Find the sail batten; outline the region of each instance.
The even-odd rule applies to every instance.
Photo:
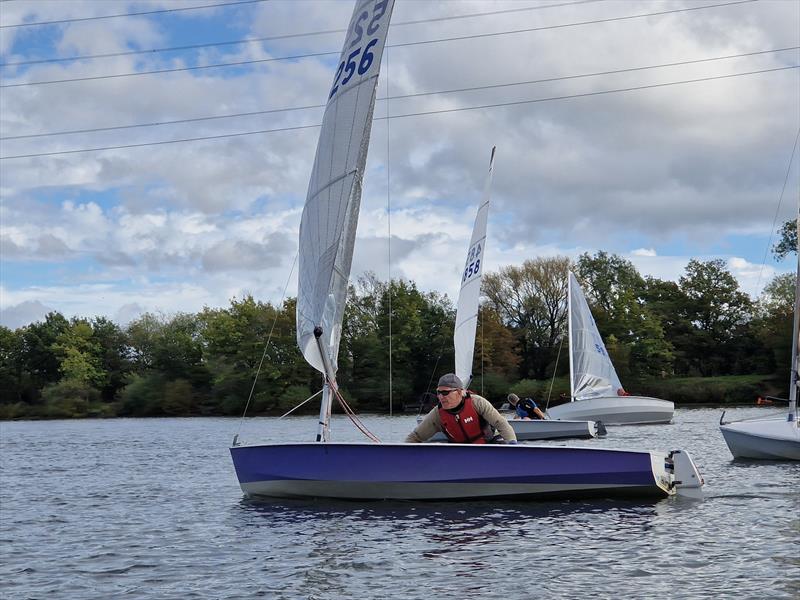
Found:
[[[349,25],[326,107],[300,226],[297,316],[297,342],[306,360],[316,369],[330,376],[320,355],[320,347],[335,373],[341,329],[361,198],[362,185],[371,129],[379,70],[394,0],[362,0],[356,3]],[[319,346],[314,337],[314,328],[322,328]]]

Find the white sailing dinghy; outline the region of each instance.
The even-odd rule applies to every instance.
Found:
[[[471,239],[466,258],[458,300],[454,336],[455,362],[455,373],[468,387],[473,378],[472,370],[477,326],[484,257],[486,247],[487,229],[494,161],[496,148],[492,147],[489,168],[482,196],[475,220]],[[595,421],[537,420],[508,419],[519,441],[576,438],[594,438],[598,433],[598,425]],[[447,440],[443,434],[438,434],[431,441]]]
[[[647,424],[668,423],[673,419],[674,404],[669,401],[650,397],[631,395],[625,393],[598,330],[583,292],[574,275],[571,271],[568,276],[568,323],[569,335],[571,402],[547,409],[547,413],[553,419],[592,419],[601,421],[605,425]]]
[[[701,479],[687,452],[676,450],[670,453],[582,448],[500,445],[375,443],[337,443],[330,441],[329,420],[332,394],[340,398],[336,383],[336,367],[346,287],[350,269],[379,68],[394,0],[357,0],[325,112],[300,230],[300,263],[297,314],[297,340],[305,359],[325,377],[316,442],[251,445],[237,445],[236,437],[230,451],[240,487],[247,495],[275,497],[314,497],[360,499],[451,499],[462,498],[612,495],[661,497],[679,493],[691,496],[701,494]]]
[[[798,420],[797,402],[798,382],[798,338],[800,331],[800,238],[798,244],[798,261],[796,276],[790,384],[788,412],[770,416],[727,423],[723,423],[725,412],[720,419],[720,430],[734,458],[776,460],[800,460],[800,424]],[[800,214],[797,223],[800,225]]]

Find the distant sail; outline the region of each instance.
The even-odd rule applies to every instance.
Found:
[[[335,370],[337,363],[338,349],[362,191],[362,182],[369,143],[379,70],[394,0],[358,0],[354,9],[324,115],[300,227],[297,315],[297,341],[304,358],[314,367],[324,373],[323,361],[315,339],[314,331],[318,326],[322,332],[322,345]]]
[[[605,396],[616,396],[622,386],[607,352],[582,290],[574,275],[569,272],[569,298],[571,381],[572,396],[577,400]]]
[[[479,306],[482,274],[483,268],[487,225],[494,157],[496,148],[492,147],[489,168],[481,200],[476,217],[462,277],[457,309],[454,336],[455,358],[455,373],[467,386],[472,377],[472,367]]]

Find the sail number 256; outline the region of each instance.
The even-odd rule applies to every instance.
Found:
[[[367,42],[365,46],[360,45],[364,36],[366,24],[366,35],[373,36],[380,28],[379,21],[386,11],[388,0],[380,0],[374,3],[371,20],[369,10],[362,11],[357,18],[348,34],[346,46],[348,50],[353,49],[338,67],[333,86],[329,95],[329,101],[341,86],[346,85],[357,71],[359,75],[364,75],[373,64],[374,56],[371,50],[378,42],[378,38],[373,38]]]

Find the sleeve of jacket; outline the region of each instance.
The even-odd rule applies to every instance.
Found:
[[[418,443],[423,442],[429,439],[441,430],[441,422],[439,417],[438,408],[434,407],[425,417],[422,422],[418,424],[416,428],[405,438],[405,443]]]
[[[480,396],[472,395],[473,403],[477,412],[493,427],[497,430],[504,440],[509,441],[516,441],[516,436],[514,430],[508,422],[491,404],[488,400]]]

